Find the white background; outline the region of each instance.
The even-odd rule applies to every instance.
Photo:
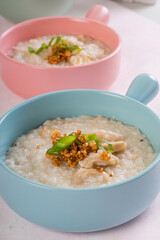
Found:
[[[160,1],[158,0],[156,6],[131,5],[123,3],[123,5],[133,10],[133,12],[117,4],[119,1],[112,2],[105,0],[88,0],[84,1],[76,0],[74,5],[66,15],[84,17],[91,6],[98,3],[107,6],[111,14],[111,19],[109,25],[115,29],[118,32],[122,39],[122,58],[119,76],[116,82],[110,89],[110,91],[117,92],[124,95],[133,78],[138,74],[142,72],[146,72],[151,73],[160,80]],[[83,234],[85,233],[63,233],[41,227],[33,224],[21,218],[9,208],[0,197],[0,240],[71,240],[69,239],[82,240],[88,239],[95,240],[105,240],[103,239],[112,240],[160,240],[160,194],[149,208],[142,214],[133,220],[121,226],[108,230],[92,233]],[[0,116],[12,107],[24,100],[9,90],[0,78]],[[151,108],[160,116],[160,96],[158,95],[149,106]],[[0,32],[1,32],[13,24],[0,16]]]

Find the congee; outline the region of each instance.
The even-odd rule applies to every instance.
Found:
[[[86,64],[94,62],[107,56],[113,51],[105,44],[88,36],[80,35],[64,35],[54,36],[48,35],[50,36],[44,36],[28,40],[30,41],[21,42],[19,43],[9,51],[8,56],[20,62],[34,65],[51,67],[55,67],[74,66]]]
[[[118,121],[101,116],[96,117],[90,116],[78,116],[80,117],[67,118],[63,119],[59,118],[46,121],[43,125],[36,129],[33,129],[17,139],[9,149],[5,159],[5,163],[11,170],[24,177],[39,183],[55,186],[69,188],[79,188],[96,187],[102,185],[109,185],[126,179],[136,175],[152,163],[156,156],[152,147],[146,136],[138,129]]]

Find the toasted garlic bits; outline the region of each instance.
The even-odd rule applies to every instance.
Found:
[[[97,152],[98,150],[98,148],[95,142],[87,142],[87,138],[86,136],[81,134],[81,130],[78,130],[75,132],[71,134],[76,136],[75,141],[74,141],[67,147],[62,151],[60,151],[61,144],[62,144],[59,140],[63,138],[65,136],[67,136],[67,134],[61,135],[60,131],[55,131],[52,133],[51,138],[53,140],[52,143],[55,144],[57,143],[57,148],[59,152],[59,154],[58,156],[56,151],[55,149],[56,154],[52,153],[48,154],[48,152],[47,150],[46,156],[51,159],[52,159],[52,163],[56,166],[59,166],[63,163],[61,162],[66,162],[68,166],[75,168],[77,164],[81,161],[85,159],[90,152]]]
[[[19,43],[8,52],[8,56],[20,62],[34,65],[52,67],[56,67],[75,66],[82,65],[94,62],[106,57],[113,51],[104,43],[100,41],[96,40],[91,37],[82,35],[68,35],[60,34],[62,35],[50,36],[52,35],[39,37],[34,39],[30,39],[29,41]]]
[[[140,130],[136,128],[115,120],[100,116],[96,117],[90,116],[78,116],[80,117],[66,118],[65,119],[59,118],[46,121],[43,125],[36,129],[30,131],[17,139],[7,152],[5,163],[7,166],[18,174],[31,180],[45,184],[59,187],[72,188],[80,188],[97,187],[103,185],[108,185],[119,182],[136,175],[152,163],[156,156],[153,149],[146,136],[140,132]]]

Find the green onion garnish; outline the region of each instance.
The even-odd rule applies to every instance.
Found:
[[[44,49],[48,49],[51,45],[53,41],[55,38],[56,37],[52,37],[49,43],[48,42],[48,46],[46,43],[42,43],[41,47],[37,50],[34,50],[32,47],[28,46],[28,51],[31,53],[37,54],[37,55],[41,53]]]
[[[28,46],[28,51],[31,53],[35,53],[36,55],[36,52],[32,47]]]
[[[30,46],[28,46],[28,51],[33,54],[37,54],[37,55],[41,53],[44,49],[48,49],[50,47],[55,47],[55,51],[53,53],[54,56],[58,54],[61,50],[61,49],[68,50],[71,52],[75,51],[75,50],[79,52],[79,51],[83,50],[78,47],[80,46],[68,44],[67,41],[66,41],[59,36],[58,35],[55,42],[52,46],[52,43],[55,38],[56,37],[52,37],[49,43],[48,42],[48,46],[46,43],[42,43],[41,47],[40,48],[36,50],[34,49]]]
[[[102,141],[106,142],[108,144],[109,148],[110,149],[106,152],[110,153],[113,153],[114,152],[113,145],[109,142],[106,140],[102,139]]]
[[[99,149],[107,152],[108,153],[113,153],[114,152],[113,145],[109,142],[103,139],[97,139],[96,137],[95,141]],[[107,150],[103,147],[101,141],[102,143],[102,141],[107,143],[109,147],[109,150]]]
[[[60,138],[56,144],[51,148],[47,150],[47,154],[53,155],[57,155],[62,151],[63,151],[69,147],[72,143],[73,142],[77,139],[76,138],[75,136],[65,136],[61,138]]]
[[[56,40],[55,45],[56,45],[62,41],[61,37],[59,35]]]
[[[47,154],[54,155],[60,155],[60,152],[64,151],[66,149],[75,141],[77,144],[82,145],[82,143],[77,140],[77,136],[75,136],[75,132],[73,132],[68,135],[69,136],[65,136],[59,139],[55,145],[51,148],[47,150]],[[81,134],[81,136],[85,136],[86,138],[86,142],[95,141],[95,142],[100,150],[106,151],[108,153],[112,153],[114,152],[113,145],[109,142],[107,140],[101,139],[96,138],[96,133],[92,133],[94,134],[84,135],[86,134]],[[102,142],[106,142],[108,144],[109,148],[109,150],[107,150],[102,146]]]
[[[92,134],[89,134],[87,137],[89,142],[90,141],[95,141],[96,137],[96,133]]]

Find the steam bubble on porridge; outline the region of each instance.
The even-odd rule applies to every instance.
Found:
[[[57,35],[55,36],[49,35],[35,38],[28,41],[22,42],[19,43],[15,46],[9,51],[8,56],[20,62],[34,65],[51,67],[55,67],[74,66],[86,64],[94,62],[105,57],[109,55],[112,51],[109,46],[100,41],[96,40],[91,37],[82,35]]]
[[[36,129],[34,129],[19,137],[9,149],[6,156],[5,162],[8,167],[18,174],[33,181],[53,186],[69,188],[80,188],[95,187],[103,185],[108,185],[119,182],[136,175],[147,167],[152,163],[156,156],[152,147],[146,136],[137,128],[112,119],[101,116],[96,117],[90,116],[78,116],[80,117],[67,118],[63,119],[59,118],[46,121],[43,125]]]

